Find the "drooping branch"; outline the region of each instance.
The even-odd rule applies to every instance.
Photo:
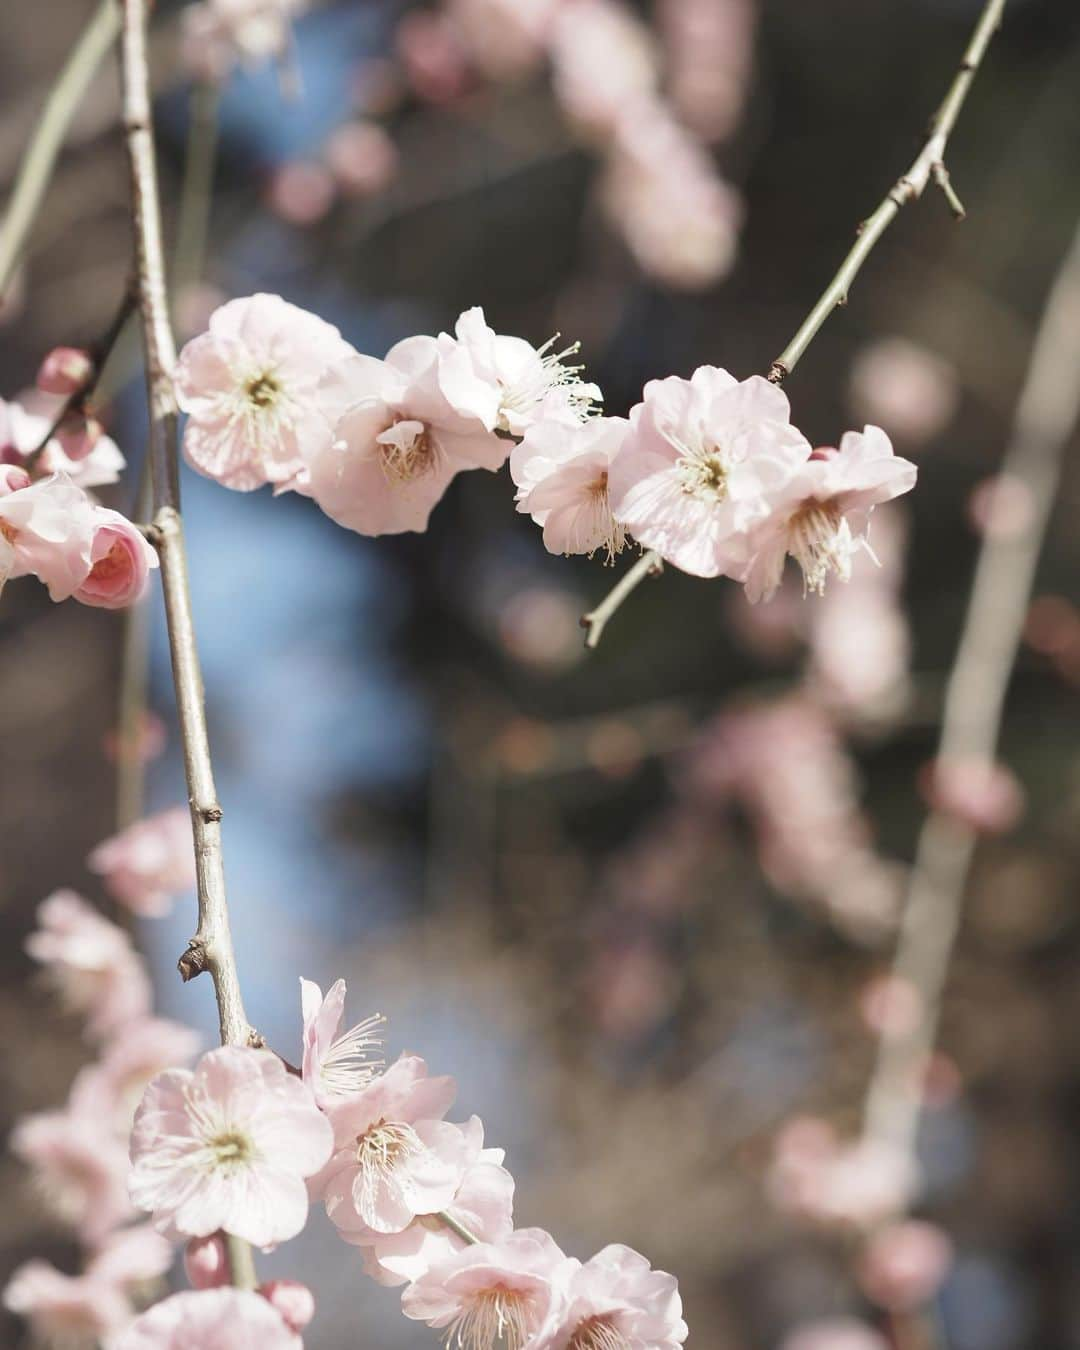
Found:
[[[948,141],[994,31],[1000,26],[1006,0],[986,0],[957,72],[944,99],[931,123],[927,139],[913,165],[897,182],[870,217],[861,223],[856,241],[827,288],[782,353],[773,362],[768,373],[769,380],[779,384],[791,372],[833,310],[846,301],[849,288],[874,247],[904,204],[921,196],[931,179],[940,186],[955,215],[962,218],[964,211],[950,181],[943,159]],[[581,619],[587,630],[586,647],[597,646],[605,624],[646,575],[659,571],[659,556],[650,552],[613,587],[601,604]],[[644,566],[646,559],[652,560],[649,567]]]
[[[122,0],[123,32],[122,36],[124,124],[131,173],[135,243],[136,279],[144,345],[150,421],[150,462],[154,516],[148,533],[159,553],[172,665],[193,829],[197,870],[198,928],[178,966],[185,981],[205,970],[212,976],[218,1008],[222,1043],[246,1045],[252,1033],[243,1006],[231,939],[222,857],[221,808],[217,800],[208,741],[203,688],[190,600],[184,532],[179,506],[177,435],[178,412],[172,380],[176,353],[169,319],[147,65],[145,0]]]
[[[1037,564],[1058,486],[1065,452],[1076,434],[1080,407],[1080,229],[1053,285],[1036,339],[1001,472],[1026,487],[1030,504],[1029,517],[1020,530],[988,533],[983,542],[955,663],[947,686],[937,762],[961,760],[990,765],[996,751],[1006,693],[1019,644]],[[922,1014],[918,1024],[906,1035],[882,1039],[867,1099],[864,1130],[870,1136],[912,1153],[918,1123],[924,1070],[936,1040],[940,1003],[960,919],[962,903],[976,843],[974,828],[937,810],[927,817],[919,838],[892,973],[918,990]]]
[[[927,138],[919,154],[907,172],[899,178],[872,214],[859,225],[856,241],[833,278],[788,345],[772,364],[768,378],[778,384],[791,373],[813,339],[835,308],[845,303],[851,286],[872,250],[904,205],[920,197],[931,180],[941,188],[953,213],[961,220],[965,211],[952,186],[944,160],[947,144],[992,36],[1000,26],[1006,0],[986,0],[957,72],[942,103],[930,123]]]
[[[120,30],[120,11],[116,0],[101,0],[99,5],[73,49],[50,95],[21,161],[11,199],[0,229],[0,297],[6,292],[15,269],[22,257],[27,238],[38,213],[69,125],[87,89]]]

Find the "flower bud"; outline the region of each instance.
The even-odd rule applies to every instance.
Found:
[[[288,1327],[295,1333],[300,1333],[312,1319],[315,1309],[314,1297],[310,1289],[301,1283],[286,1279],[279,1279],[267,1282],[259,1286],[257,1291],[274,1307]]]
[[[57,347],[48,353],[41,365],[36,378],[37,387],[44,392],[67,397],[77,393],[86,387],[94,372],[94,364],[88,353],[80,349],[68,347]]]
[[[193,1238],[186,1245],[183,1258],[185,1273],[193,1289],[200,1290],[223,1286],[230,1283],[230,1275],[226,1245],[223,1235],[219,1232],[206,1237]]]
[[[76,462],[86,459],[91,453],[103,435],[103,427],[95,417],[73,412],[62,420],[55,436],[68,459]]]

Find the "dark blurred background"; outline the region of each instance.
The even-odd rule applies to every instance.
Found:
[[[249,1015],[273,1044],[296,1058],[299,977],[349,979],[351,1010],[388,1015],[390,1054],[411,1047],[460,1081],[460,1112],[478,1111],[518,1179],[517,1223],[547,1225],[575,1256],[623,1240],[680,1277],[693,1344],[725,1350],[774,1347],[796,1322],[864,1309],[842,1246],[771,1209],[764,1184],[775,1130],[803,1110],[855,1129],[875,1048],[861,994],[889,962],[894,907],[923,813],[917,770],[934,752],[938,713],[979,543],[971,494],[998,465],[1042,302],[1080,215],[1080,11],[1071,0],[1013,0],[957,130],[949,161],[969,218],[958,226],[936,192],[903,213],[787,385],[794,418],[816,445],[873,419],[920,465],[919,487],[882,525],[882,568],[810,613],[796,586],[756,613],[733,584],[667,574],[641,587],[587,655],[576,620],[616,577],[599,562],[547,556],[533,522],[515,514],[508,473],[460,475],[423,535],[367,541],[337,528],[304,499],[232,494],[187,472],[183,484],[237,949]],[[644,255],[611,207],[610,165],[553,94],[544,62],[504,79],[497,56],[468,50],[457,66],[404,5],[341,0],[300,17],[295,33],[302,97],[285,100],[272,68],[238,74],[224,90],[209,247],[200,283],[178,297],[178,326],[190,335],[221,298],[269,289],[332,320],[359,349],[380,355],[402,335],[443,329],[474,303],[502,333],[575,339],[612,412],[625,413],[647,379],[717,363],[741,377],[768,369],[841,259],[855,228],[912,158],[980,6],[967,0],[747,0],[714,56],[730,103],[702,111],[677,40],[679,3],[631,6],[650,30],[675,105],[742,206],[735,257],[691,277]],[[1020,824],[980,846],[943,1014],[940,1090],[924,1116],[920,1210],[951,1233],[957,1256],[941,1298],[943,1343],[957,1350],[1060,1350],[1080,1346],[1078,1166],[1080,767],[1074,452],[1038,575],[1035,616],[1010,690],[1002,753],[1027,795]],[[21,950],[37,901],[64,884],[97,896],[83,858],[113,826],[113,770],[100,749],[114,718],[121,617],[61,604],[28,580],[9,586],[0,611],[0,947],[4,1120],[60,1102],[83,1053],[76,1026],[59,1018]],[[93,342],[123,293],[130,247],[114,68],[103,69],[80,113],[0,327],[0,395],[15,397],[51,346]],[[395,1293],[356,1281],[357,1259],[316,1211],[304,1236],[259,1266],[311,1280],[321,1308],[306,1343],[430,1345],[436,1335],[399,1317]],[[0,6],[0,199],[54,74],[92,8],[86,0]],[[726,737],[755,734],[746,710],[799,700],[761,753],[802,774],[785,840],[724,777]],[[180,198],[189,103],[172,4],[154,16],[160,152],[167,221]],[[160,1008],[215,1035],[210,986],[180,986],[172,967],[194,923],[191,904],[137,932],[159,975]],[[11,1159],[2,1162],[4,1262],[72,1255]],[[355,190],[328,145],[362,114],[378,118],[400,153],[379,189]],[[110,368],[109,429],[137,466],[146,433],[135,351],[121,348]],[[167,754],[151,768],[151,805],[184,799],[157,600],[151,704],[171,730]],[[798,857],[823,828],[837,846],[807,872]],[[688,209],[678,177],[664,185],[674,219]],[[132,510],[131,475],[107,499]],[[829,805],[800,818],[798,790]]]

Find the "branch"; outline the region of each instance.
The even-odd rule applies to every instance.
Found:
[[[149,535],[159,553],[172,665],[193,828],[197,870],[198,928],[178,966],[185,981],[207,969],[212,976],[218,1008],[222,1043],[247,1045],[252,1034],[243,1007],[230,933],[221,844],[221,810],[216,797],[207,732],[202,681],[191,608],[183,527],[179,507],[177,436],[178,413],[172,380],[176,352],[168,315],[145,40],[145,0],[122,0],[124,121],[132,184],[137,287],[143,334],[150,419],[150,461],[154,515]]]
[[[587,630],[585,644],[587,648],[593,649],[598,645],[607,623],[623,602],[647,576],[658,576],[664,567],[660,555],[653,551],[648,551],[638,561],[619,581],[595,608],[581,617],[581,625]]]
[[[905,204],[920,197],[932,179],[941,189],[957,219],[964,218],[964,209],[952,186],[944,162],[947,144],[991,38],[1000,25],[1006,0],[985,0],[985,4],[950,88],[930,124],[927,139],[914,163],[897,182],[872,214],[859,227],[856,241],[828,286],[788,345],[772,364],[768,377],[773,383],[780,383],[791,373],[813,339],[835,308],[846,303],[849,290],[870,253]]]
[[[938,753],[939,762],[953,757],[992,763],[998,741],[1004,703],[1050,513],[1059,484],[1063,457],[1076,431],[1080,407],[1080,229],[1051,289],[1032,353],[1001,472],[1025,484],[1032,502],[1031,518],[1018,533],[985,534],[955,663],[947,686]],[[960,918],[961,906],[976,842],[975,830],[954,818],[935,811],[928,816],[920,833],[892,973],[917,988],[923,1012],[919,1025],[905,1037],[881,1040],[865,1107],[866,1135],[889,1142],[911,1153],[918,1122],[924,1069],[935,1043],[941,998]]]
[[[5,294],[23,252],[28,234],[38,213],[68,127],[92,79],[119,32],[120,14],[116,0],[102,1],[78,40],[56,82],[21,161],[10,203],[0,231],[0,297]]]
[[[987,0],[952,83],[929,128],[928,138],[913,165],[897,182],[871,216],[860,225],[857,238],[842,265],[787,347],[772,364],[767,378],[778,385],[791,372],[832,311],[847,301],[847,294],[862,265],[903,205],[921,196],[931,178],[940,186],[955,215],[961,219],[965,212],[952,186],[943,160],[949,138],[993,34],[1000,25],[1006,0]],[[647,573],[659,571],[659,556],[650,552],[612,590],[596,609],[582,617],[582,624],[589,629],[585,645],[592,649],[598,644],[605,624]],[[643,567],[646,557],[653,559],[653,567]]]

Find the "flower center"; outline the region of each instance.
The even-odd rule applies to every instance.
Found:
[[[91,569],[88,579],[106,585],[125,576],[130,570],[130,560],[128,552],[120,542],[112,544],[107,554],[96,562]]]
[[[493,1350],[496,1346],[504,1350],[519,1350],[528,1338],[528,1298],[520,1291],[497,1286],[478,1293],[448,1326],[444,1339],[445,1347],[457,1350]]]
[[[723,502],[728,497],[727,468],[724,457],[719,447],[714,445],[705,445],[698,449],[684,451],[677,462],[677,469],[683,493],[717,503]]]
[[[0,536],[10,544],[14,544],[17,537],[17,532],[14,526],[10,525],[7,521],[0,519]]]
[[[262,410],[271,408],[278,400],[282,392],[282,385],[273,371],[266,370],[248,380],[245,386],[245,394],[248,401],[254,408]]]
[[[567,1350],[627,1350],[629,1343],[614,1323],[614,1314],[597,1314],[581,1321],[574,1331],[567,1345]]]
[[[212,1154],[216,1165],[230,1169],[244,1166],[254,1158],[255,1150],[251,1138],[235,1129],[227,1129],[212,1137],[207,1143]]]
[[[380,459],[384,473],[390,482],[402,484],[419,478],[433,470],[438,458],[438,452],[427,425],[415,419],[400,418],[376,437],[380,450]]]
[[[788,523],[788,550],[797,561],[804,575],[804,590],[823,596],[828,575],[832,571],[843,581],[850,580],[852,556],[858,547],[844,516],[833,503],[812,500],[802,505]]]

